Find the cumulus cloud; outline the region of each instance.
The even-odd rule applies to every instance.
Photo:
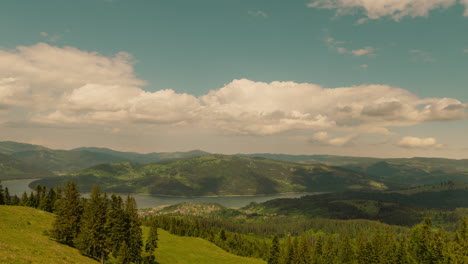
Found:
[[[0,50],[0,108],[2,112],[8,111],[9,122],[20,122],[33,124],[85,126],[89,125],[118,127],[130,124],[187,125],[195,124],[232,133],[250,135],[271,135],[295,130],[339,132],[343,134],[375,133],[388,134],[388,127],[412,125],[425,122],[467,119],[468,105],[452,98],[420,98],[406,90],[386,85],[364,85],[348,87],[326,88],[316,84],[275,81],[268,83],[242,79],[233,81],[220,88],[198,97],[168,89],[151,92],[142,89],[147,83],[135,76],[133,67],[134,59],[124,51],[111,56],[104,56],[95,52],[82,51],[71,47],[58,47],[41,43],[36,45],[8,50]],[[327,145],[342,146],[351,143],[356,136],[335,137],[317,133],[315,140]]]
[[[337,15],[351,14],[356,12],[358,10],[363,10],[368,20],[369,19],[377,19],[388,16],[397,21],[404,17],[424,17],[428,16],[431,10],[450,7],[458,3],[463,4],[465,8],[464,16],[468,16],[468,0],[377,0],[314,0],[307,6],[312,8],[335,9]],[[359,19],[358,24],[364,23],[367,19]]]
[[[425,138],[411,137],[404,137],[397,142],[397,146],[405,148],[442,148],[443,146],[442,144],[438,144],[436,139],[432,137]]]
[[[318,143],[322,145],[331,146],[343,146],[350,145],[358,136],[354,134],[342,137],[330,137],[328,133],[323,131],[319,131],[321,132],[316,132],[312,137],[310,141],[313,143]]]

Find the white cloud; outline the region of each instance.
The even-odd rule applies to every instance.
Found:
[[[333,38],[329,37],[325,39],[325,42],[329,48],[334,49],[339,53],[342,54],[351,54],[355,56],[362,56],[366,55],[371,56],[377,55],[375,53],[376,48],[368,46],[360,49],[350,50],[346,49],[348,48],[343,47],[343,46],[348,43],[344,41],[338,41]]]
[[[247,13],[252,16],[258,17],[262,17],[265,18],[269,16],[263,11],[259,10],[248,10]]]
[[[362,68],[367,68],[370,66],[366,64],[364,64],[359,66]]]
[[[464,49],[463,51],[464,53],[468,53],[468,49]],[[467,1],[468,1],[468,0],[467,0]]]
[[[40,32],[40,35],[43,37],[47,37],[48,35],[48,33],[46,32]]]
[[[351,144],[353,140],[354,140],[358,137],[355,135],[350,135],[342,137],[337,137],[331,138],[327,132],[321,131],[322,132],[317,132],[315,133],[310,141],[314,143],[318,143],[322,145],[333,146],[343,146]]]
[[[468,105],[452,98],[420,98],[407,90],[385,85],[365,85],[335,88],[325,88],[316,84],[274,81],[270,83],[258,82],[245,79],[235,80],[221,88],[198,97],[170,90],[146,91],[142,88],[147,83],[134,75],[132,56],[123,52],[107,57],[94,52],[88,52],[69,47],[57,47],[41,43],[27,47],[19,47],[14,50],[0,50],[0,108],[9,112],[8,122],[31,122],[49,125],[100,126],[124,127],[130,124],[137,126],[142,123],[164,125],[199,125],[210,129],[215,128],[232,133],[254,135],[271,135],[295,130],[336,132],[354,135],[345,137],[327,137],[324,142],[329,145],[341,146],[349,143],[360,133],[389,134],[388,127],[411,125],[426,122],[467,119]]]
[[[352,50],[351,53],[356,56],[371,55],[369,56],[375,55],[375,48],[371,47],[366,47],[362,49]]]
[[[465,10],[464,15],[468,17],[468,0],[314,0],[307,6],[313,8],[336,9],[337,15],[351,14],[359,10],[363,10],[368,19],[377,19],[388,16],[392,17],[393,19],[397,21],[406,16],[413,17],[424,17],[428,16],[430,11],[439,8],[447,8],[456,4],[457,3],[465,4]],[[358,24],[365,22],[367,20],[359,19]]]
[[[443,148],[443,144],[438,144],[436,139],[432,137],[425,138],[411,137],[404,137],[397,142],[397,146],[405,148],[436,148],[438,149]]]

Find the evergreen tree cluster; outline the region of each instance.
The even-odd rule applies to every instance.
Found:
[[[89,199],[83,199],[74,182],[68,182],[64,188],[58,187],[49,189],[45,186],[37,185],[34,191],[29,194],[23,193],[22,197],[10,196],[7,188],[3,189],[0,181],[0,205],[14,205],[27,206],[54,213],[56,217],[52,229],[48,233],[52,238],[61,243],[77,248],[82,254],[98,260],[102,263],[120,263],[124,264],[131,263],[156,263],[154,254],[157,247],[158,236],[156,223],[150,224],[150,233],[146,245],[143,245],[141,221],[138,215],[137,206],[133,197],[127,196],[125,203],[120,196],[113,194],[109,197],[106,193],[101,193],[98,187],[94,187]]]
[[[395,263],[422,264],[463,264],[468,263],[468,218],[464,218],[461,225],[454,234],[434,229],[430,218],[426,218],[423,222],[404,232],[387,227],[372,228],[358,233],[347,232],[330,234],[305,232],[298,236],[286,236],[281,238],[274,236],[271,242],[259,237],[227,231],[223,228],[210,226],[210,222],[195,218],[167,216],[150,216],[147,221],[156,221],[157,225],[175,235],[200,237],[210,241],[229,252],[242,256],[261,258],[265,260],[270,264],[317,264],[340,263],[367,264]]]
[[[82,254],[98,260],[102,263],[108,262],[123,263],[154,263],[154,251],[155,247],[151,247],[147,254],[143,252],[143,243],[141,225],[134,198],[127,196],[125,203],[121,197],[113,194],[108,198],[106,193],[101,193],[97,185],[93,189],[89,199],[82,199],[75,183],[69,182],[56,200],[55,207],[56,219],[50,232],[50,236],[57,241],[77,248]]]

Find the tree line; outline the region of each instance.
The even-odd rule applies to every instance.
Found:
[[[9,195],[8,188],[3,189],[0,182],[0,204],[27,206],[54,213],[55,217],[52,227],[47,233],[50,237],[58,242],[77,248],[82,254],[104,263],[120,263],[124,264],[133,263],[157,263],[154,254],[158,244],[158,238],[156,222],[148,221],[149,235],[144,244],[140,217],[139,217],[136,203],[134,198],[128,195],[124,202],[121,196],[113,194],[109,197],[106,193],[102,193],[97,186],[94,186],[89,199],[82,198],[75,182],[69,182],[63,187],[59,186],[49,189],[45,186],[38,185],[29,195],[25,192],[21,198]]]

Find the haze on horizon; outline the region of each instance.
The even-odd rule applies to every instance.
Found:
[[[381,1],[309,0],[282,1],[278,0],[229,1],[210,0],[190,1],[70,0],[18,0],[2,3],[0,14],[0,141],[12,140],[65,149],[87,146],[104,147],[122,151],[149,152],[184,151],[199,149],[214,153],[259,153],[320,154],[385,157],[429,157],[468,158],[468,34],[468,0],[385,0]]]

